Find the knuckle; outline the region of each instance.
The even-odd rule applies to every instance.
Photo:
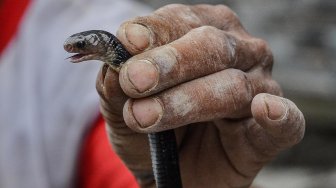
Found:
[[[224,14],[223,13],[231,15],[236,15],[234,11],[227,6],[222,4],[214,5],[205,4],[199,4],[201,5],[196,5],[192,6],[195,7],[201,10],[206,10],[215,11],[215,13],[220,13]]]
[[[182,4],[174,3],[172,4],[166,5],[160,8],[155,11],[157,13],[169,11],[174,10],[175,12],[178,8],[178,10],[189,8],[189,6]]]
[[[213,26],[210,26],[206,25],[196,28],[192,29],[190,32],[190,37],[202,43],[202,45],[207,45],[207,49],[213,49],[222,50],[221,46],[222,47],[225,46],[226,48],[227,44],[228,38],[230,38],[229,34],[226,33],[226,32],[219,29]]]
[[[223,24],[221,28],[223,30],[230,30],[234,29],[241,30],[243,27],[240,22],[238,15],[231,9],[228,7],[224,5],[216,5],[214,11],[216,15],[223,20],[225,20],[226,24]]]
[[[228,55],[227,56],[228,67],[234,67],[236,66],[238,62],[237,55],[237,39],[231,35],[229,34],[225,34],[224,40],[222,41],[226,44],[225,45],[227,52]]]
[[[206,36],[211,35],[215,33],[218,33],[219,31],[216,27],[205,25],[206,26],[201,26],[197,28],[192,29],[191,32],[197,36],[199,37],[200,36]]]
[[[207,26],[203,26],[196,28],[192,29],[189,33],[188,36],[191,41],[197,42],[204,52],[213,51],[214,53],[215,54],[222,50],[222,46],[224,46],[227,44],[220,44],[224,42],[223,38],[225,38],[224,33],[225,32],[220,30],[215,27],[205,25]],[[218,55],[221,54],[220,52]]]
[[[239,106],[239,104],[246,104],[246,102],[248,102],[252,101],[253,97],[250,79],[248,77],[245,72],[235,69],[234,68],[230,75],[232,82],[232,84],[230,84],[229,89],[230,92],[235,104],[234,106]]]
[[[263,53],[263,55],[266,51],[267,45],[266,41],[265,41],[262,39],[256,38],[254,38],[252,39],[256,47],[256,52]]]
[[[237,14],[231,9],[227,6],[226,5],[218,4],[220,5],[215,5],[215,9],[216,8],[218,12],[221,12],[231,16],[237,18]]]
[[[257,53],[259,53],[261,58],[262,59],[259,59],[261,66],[265,68],[272,68],[273,64],[273,55],[270,48],[269,47],[266,41],[261,39],[256,39],[257,49]]]
[[[257,38],[255,40],[256,47],[257,45],[256,51],[261,53],[265,55],[267,55],[268,51],[268,44],[266,43],[267,42],[261,39]]]
[[[222,66],[226,68],[231,67],[235,67],[239,62],[238,53],[240,53],[239,49],[239,42],[235,36],[227,32],[212,26],[202,26],[191,30],[189,37],[193,40],[198,42],[200,47],[202,48],[202,52],[206,54],[212,61],[217,62],[222,62]]]
[[[279,84],[274,80],[271,79],[267,81],[266,84],[266,89],[265,87],[266,92],[274,95],[282,96],[282,90]]]

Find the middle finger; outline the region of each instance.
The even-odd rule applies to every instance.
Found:
[[[280,90],[276,82],[270,79],[265,78],[262,74],[246,73],[236,69],[227,69],[180,85],[176,87],[166,90],[156,95],[141,99],[129,99],[126,103],[123,110],[124,120],[129,127],[137,131],[144,132],[153,132],[176,128],[191,123],[207,121],[220,118],[240,118],[250,116],[250,104],[254,96],[261,92],[279,94]]]

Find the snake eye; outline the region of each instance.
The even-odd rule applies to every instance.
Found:
[[[84,48],[86,44],[85,41],[80,41],[76,43],[76,47],[82,49],[80,48]]]

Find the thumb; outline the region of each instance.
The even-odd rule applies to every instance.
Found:
[[[271,141],[277,145],[280,149],[284,149],[292,146],[296,144],[301,141],[304,135],[305,127],[305,122],[304,117],[302,113],[293,102],[287,99],[280,97],[268,94],[263,93],[258,95],[254,97],[251,108],[252,110],[252,114],[258,124],[264,129],[266,133],[270,135]]]

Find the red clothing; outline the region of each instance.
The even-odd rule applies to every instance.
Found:
[[[88,134],[85,139],[78,159],[78,185],[82,188],[138,188],[138,186],[135,179],[115,153],[113,151],[108,141],[104,125],[104,120],[100,117]],[[3,53],[10,40],[15,34],[20,23],[21,18],[28,6],[30,1],[28,0],[3,0],[0,4],[0,22],[2,26],[0,34],[0,55]]]
[[[29,0],[4,0],[1,2],[0,0],[0,21],[1,25],[0,40],[0,56],[3,51],[5,47],[8,43],[16,31],[22,16],[29,3]]]
[[[86,139],[84,143],[82,151],[80,156],[79,173],[79,187],[84,188],[137,188],[138,186],[133,176],[132,175],[119,158],[112,150],[107,137],[105,129],[105,124],[104,119],[100,117],[96,124],[92,129]]]

